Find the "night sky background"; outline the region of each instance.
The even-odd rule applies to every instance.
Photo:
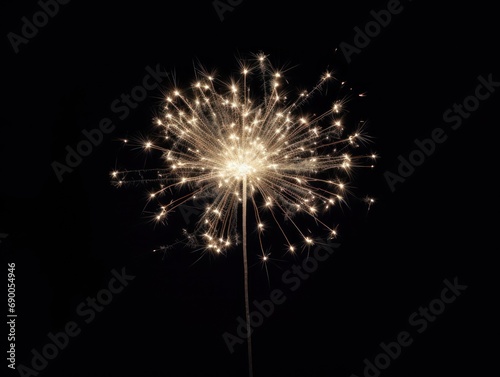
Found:
[[[497,91],[453,132],[442,113],[474,92],[480,75],[498,80],[498,32],[496,10],[488,3],[402,1],[403,10],[348,63],[338,48],[342,42],[353,44],[355,26],[363,27],[373,19],[369,12],[387,8],[387,1],[272,2],[244,0],[220,20],[211,1],[195,2],[69,2],[16,54],[6,36],[10,31],[20,35],[23,15],[30,19],[40,8],[35,1],[4,1],[1,6],[2,44],[2,110],[0,114],[0,253],[3,260],[1,278],[7,280],[7,262],[16,262],[16,364],[31,365],[32,349],[41,350],[49,341],[47,334],[61,331],[69,321],[76,321],[81,331],[38,375],[42,377],[72,377],[247,376],[246,345],[240,345],[232,355],[221,338],[224,331],[235,333],[237,316],[244,316],[242,250],[235,247],[226,257],[197,259],[201,254],[178,245],[164,253],[151,250],[175,243],[190,224],[178,213],[167,226],[154,226],[142,212],[147,186],[118,189],[110,184],[111,170],[155,161],[122,146],[118,139],[148,134],[168,83],[167,79],[121,121],[109,108],[112,102],[142,82],[147,65],[175,74],[180,87],[191,85],[195,60],[227,77],[237,72],[237,57],[263,51],[277,65],[295,66],[287,75],[288,88],[311,88],[328,66],[357,93],[368,93],[361,101],[354,101],[349,111],[367,121],[367,132],[374,138],[368,148],[380,156],[375,168],[356,171],[353,181],[354,193],[377,198],[370,211],[362,201],[351,198],[349,207],[331,214],[341,233],[335,253],[292,293],[281,280],[281,274],[306,256],[284,257],[272,232],[267,237],[274,260],[269,265],[270,283],[257,257],[257,239],[249,237],[251,300],[265,300],[273,289],[283,289],[287,300],[253,333],[255,377],[363,376],[364,358],[372,360],[381,352],[380,343],[394,341],[401,331],[409,331],[414,341],[379,376],[442,376],[483,374],[497,355],[486,340],[498,341],[493,322],[494,274],[486,271],[493,266],[496,250],[498,187],[494,180],[498,170],[494,131],[499,125]],[[82,130],[94,129],[108,116],[117,128],[59,184],[50,163],[64,160],[67,145],[74,147],[83,139]],[[449,138],[392,193],[384,177],[385,171],[397,172],[399,155],[406,157],[415,149],[414,139],[429,138],[434,128],[443,127]],[[407,321],[410,315],[441,295],[445,279],[454,280],[469,287],[420,335]],[[87,325],[76,311],[77,306],[107,286],[115,269],[136,277]],[[317,97],[311,104],[313,111],[324,110],[329,98]],[[18,376],[3,359],[5,375]],[[7,327],[3,327],[2,350],[7,346]]]

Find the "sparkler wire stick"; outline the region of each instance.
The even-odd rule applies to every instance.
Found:
[[[248,287],[249,283],[248,278],[248,271],[247,248],[247,229],[246,225],[247,209],[247,177],[243,177],[242,190],[242,216],[243,250],[244,276],[245,304],[247,335],[248,360],[249,370],[249,377],[253,377],[252,353],[251,336],[250,316],[249,303],[249,291]]]

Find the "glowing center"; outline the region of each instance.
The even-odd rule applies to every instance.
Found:
[[[255,173],[256,169],[249,164],[245,162],[239,161],[232,161],[227,164],[227,169],[230,176],[239,177],[244,177],[249,175],[253,173]]]

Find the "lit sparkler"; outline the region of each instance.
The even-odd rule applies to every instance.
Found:
[[[330,82],[336,81],[331,72],[325,72],[312,90],[300,92],[293,101],[289,101],[288,94],[282,87],[285,81],[282,72],[273,68],[265,54],[259,54],[249,62],[240,62],[241,74],[239,79],[225,82],[201,70],[196,72],[196,79],[189,90],[174,88],[166,94],[164,113],[155,120],[157,131],[155,136],[142,141],[143,149],[160,151],[163,159],[159,168],[151,171],[113,171],[112,178],[118,185],[139,180],[143,182],[158,182],[159,188],[150,193],[150,200],[160,203],[154,221],[163,222],[177,207],[202,196],[211,199],[199,219],[195,234],[203,238],[203,250],[217,254],[226,252],[238,241],[238,219],[241,224],[244,267],[246,316],[248,335],[250,331],[248,288],[247,235],[247,209],[253,210],[262,262],[268,261],[268,255],[264,250],[263,233],[266,228],[274,226],[280,231],[286,251],[294,254],[298,248],[290,233],[300,236],[299,247],[304,248],[314,245],[314,237],[299,226],[294,215],[301,215],[324,227],[331,238],[336,237],[336,226],[323,220],[323,213],[344,200],[347,192],[347,182],[343,180],[353,168],[371,166],[377,155],[358,155],[353,152],[367,139],[360,126],[347,135],[343,122],[345,98],[334,101],[321,115],[307,114],[305,105]],[[249,372],[252,376],[251,340],[248,336]],[[174,188],[187,194],[170,197]],[[366,198],[371,206],[374,199]]]

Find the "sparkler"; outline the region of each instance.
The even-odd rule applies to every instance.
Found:
[[[368,140],[360,126],[347,136],[343,122],[344,108],[347,98],[337,100],[324,112],[319,115],[306,113],[304,106],[330,82],[335,82],[342,87],[331,72],[325,72],[311,91],[301,91],[292,102],[281,85],[285,82],[282,72],[272,67],[266,54],[257,54],[251,61],[239,61],[241,72],[239,78],[225,82],[201,69],[197,70],[195,81],[189,90],[174,88],[166,94],[166,105],[162,114],[155,121],[159,132],[139,143],[143,149],[160,151],[162,155],[161,167],[153,170],[130,171],[113,171],[112,177],[118,186],[130,182],[157,183],[160,187],[149,194],[149,200],[157,202],[159,206],[154,215],[154,221],[165,222],[175,208],[197,198],[204,197],[210,199],[196,226],[195,239],[203,239],[203,251],[222,255],[238,242],[238,213],[241,205],[242,239],[249,375],[253,376],[248,280],[247,231],[247,205],[249,201],[256,221],[261,260],[265,263],[269,257],[263,247],[264,218],[270,218],[282,235],[285,250],[290,253],[309,247],[315,242],[309,231],[302,230],[295,220],[295,215],[303,215],[325,228],[333,239],[336,235],[336,227],[322,219],[321,213],[344,201],[348,185],[341,177],[349,177],[352,168],[371,166],[376,155],[356,155],[351,152]],[[286,225],[302,240],[297,243],[289,236],[280,217],[286,220]],[[172,195],[173,189],[189,192],[180,196]],[[374,199],[368,198],[367,202],[371,205]]]

